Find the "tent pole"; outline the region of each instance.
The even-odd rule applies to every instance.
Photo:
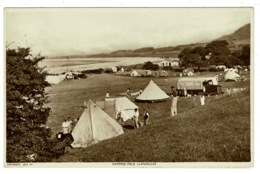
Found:
[[[91,127],[93,140],[95,140],[94,132],[93,128],[93,124],[91,111],[91,107],[90,100],[89,101],[89,109],[90,121],[90,125]]]

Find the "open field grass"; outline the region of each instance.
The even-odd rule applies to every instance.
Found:
[[[227,97],[213,101],[206,106],[199,106],[182,113],[173,118],[167,117],[142,128],[129,132],[117,137],[97,144],[84,149],[76,149],[58,159],[61,162],[146,162],[150,161],[155,162],[243,162],[251,161],[250,152],[250,106],[249,102],[250,98],[248,92],[244,92],[234,97]]]
[[[142,114],[144,108],[148,110],[151,116],[149,125],[137,130],[131,129],[132,122],[128,120],[126,128],[124,128],[125,134],[107,141],[101,142],[95,145],[85,149],[73,149],[71,153],[62,157],[57,161],[93,161],[98,162],[107,161],[158,161],[162,162],[166,161],[170,162],[177,161],[250,161],[250,96],[248,91],[232,97],[224,95],[206,97],[206,104],[204,107],[200,106],[199,97],[183,98],[179,98],[178,105],[178,116],[171,118],[170,113],[171,99],[158,103],[136,103],[139,107]],[[103,99],[107,90],[110,92],[110,96],[116,96],[120,93],[126,92],[126,88],[130,87],[132,92],[138,91],[142,88],[145,88],[151,78],[139,78],[104,74],[99,75],[92,75],[85,79],[70,81],[65,81],[48,89],[50,103],[48,104],[52,109],[49,125],[55,133],[61,130],[61,123],[63,119],[69,116],[73,118],[80,116],[83,111],[83,102],[92,99],[93,101]],[[175,85],[179,78],[167,78],[167,82],[162,78],[153,78],[156,84],[166,92],[170,92],[170,86]],[[241,82],[220,82],[223,87],[249,87],[250,80]]]

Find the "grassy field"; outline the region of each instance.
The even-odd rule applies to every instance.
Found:
[[[137,130],[131,129],[132,123],[128,121],[125,129],[124,127],[125,134],[120,136],[97,144],[85,149],[73,149],[70,153],[61,157],[58,161],[79,161],[83,162],[124,161],[158,161],[162,162],[201,161],[250,161],[250,99],[249,90],[234,96],[221,95],[217,96],[206,97],[206,106],[200,106],[199,97],[184,98],[180,98],[178,102],[178,114],[175,118],[170,117],[170,100],[158,103],[136,103],[139,107],[142,113],[144,108],[148,110],[151,116],[151,121],[149,125]],[[126,88],[130,87],[132,92],[138,91],[146,86],[151,78],[139,78],[120,76],[105,74],[99,75],[92,75],[85,79],[70,81],[65,81],[48,89],[50,103],[48,104],[52,109],[49,125],[56,134],[61,128],[60,126],[63,119],[69,116],[73,118],[80,116],[83,111],[83,102],[92,99],[93,101],[103,99],[107,90],[111,96],[116,96],[120,93],[126,92]],[[172,85],[176,85],[178,78],[167,78],[167,82],[162,78],[154,78],[155,83],[159,85],[164,91],[169,92]],[[223,87],[249,87],[250,80],[241,82],[220,82]]]

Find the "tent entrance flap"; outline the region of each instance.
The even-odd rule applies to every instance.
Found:
[[[85,147],[103,140],[109,139],[124,133],[122,127],[112,118],[106,113],[97,105],[95,104],[91,101],[90,100],[87,106],[89,107],[85,109],[75,127],[72,132],[72,135],[74,139],[74,141],[71,145],[73,146],[71,147]]]

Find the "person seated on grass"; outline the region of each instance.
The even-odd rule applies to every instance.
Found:
[[[69,125],[67,119],[64,119],[63,124],[62,122],[63,134],[68,134],[69,132]]]

